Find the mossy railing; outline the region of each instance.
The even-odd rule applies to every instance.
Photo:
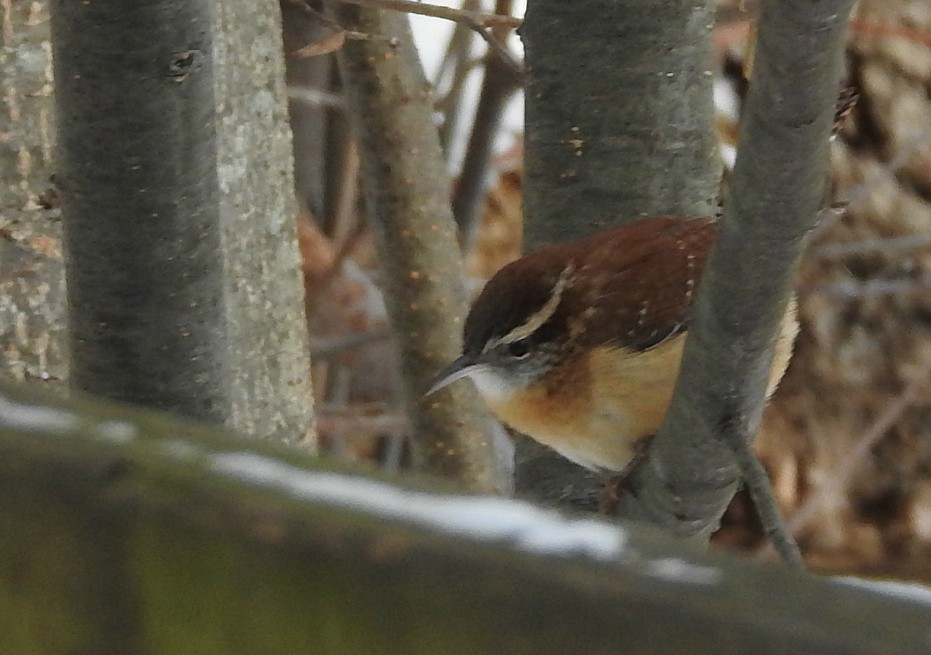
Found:
[[[450,494],[436,487],[332,468],[298,452],[267,446],[154,413],[83,400],[60,401],[0,386],[0,653],[20,655],[100,654],[230,655],[534,653],[691,653],[914,653],[931,651],[931,606],[908,602],[721,555],[703,553],[649,531],[563,516],[512,500]]]

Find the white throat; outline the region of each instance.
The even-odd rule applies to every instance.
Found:
[[[513,381],[493,370],[488,368],[476,370],[469,374],[480,394],[488,401],[497,402],[501,402],[507,399],[513,395],[519,390],[519,386]]]

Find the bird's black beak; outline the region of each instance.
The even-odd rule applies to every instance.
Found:
[[[467,377],[479,370],[486,368],[486,364],[476,362],[474,356],[469,354],[463,354],[439,372],[435,377],[431,386],[424,395],[426,397],[440,390],[448,385],[465,377]]]

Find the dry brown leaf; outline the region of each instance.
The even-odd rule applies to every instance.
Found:
[[[290,56],[300,59],[304,59],[327,54],[334,52],[342,47],[345,41],[346,31],[338,31],[320,40],[293,51]]]

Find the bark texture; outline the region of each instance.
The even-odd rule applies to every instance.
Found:
[[[683,653],[716,655],[726,651],[772,655],[807,653],[887,655],[927,653],[927,606],[788,573],[780,569],[696,552],[653,532],[558,516],[512,500],[440,495],[425,489],[404,488],[360,475],[320,469],[313,459],[292,451],[238,441],[229,435],[150,413],[81,400],[53,403],[0,386],[0,652],[22,655],[119,653],[123,655],[486,654],[533,655],[582,652],[594,655]]]
[[[711,33],[713,18],[711,3],[700,0],[677,0],[659,3],[587,0],[572,3],[561,0],[536,0],[530,3],[522,30],[530,76],[526,94],[526,156],[525,237],[528,250],[549,243],[575,239],[641,216],[664,214],[707,217],[715,207],[720,173],[713,130]]]
[[[47,2],[0,3],[0,85],[3,100],[0,104],[0,217],[0,378],[58,386],[67,376],[67,349],[64,274],[61,246],[61,222],[53,180],[54,112],[52,93],[52,69]]]
[[[527,68],[524,215],[524,247],[529,250],[545,244],[576,239],[624,222],[649,215],[710,216],[715,208],[721,169],[717,159],[712,100],[712,3],[699,0],[679,0],[663,3],[535,0],[529,4],[521,35],[525,44]],[[515,483],[518,492],[548,503],[594,508],[602,477],[580,468],[528,439],[518,440]]]
[[[217,110],[217,148],[222,251],[225,262],[225,284],[232,394],[231,418],[228,425],[243,433],[288,442],[301,441],[313,448],[313,409],[303,283],[297,237],[291,142],[288,120],[280,9],[277,0],[227,0],[214,4],[215,99]]]
[[[449,200],[448,181],[433,117],[432,101],[404,14],[345,4],[337,6],[339,23],[346,29],[374,35],[370,40],[349,40],[339,51],[339,61],[360,152],[367,208],[372,219],[382,272],[386,302],[400,348],[407,410],[412,423],[414,452],[423,469],[459,480],[473,490],[502,491],[509,487],[507,469],[500,460],[492,423],[471,386],[455,384],[434,397],[424,398],[433,376],[460,353],[462,320],[465,310],[462,267]]]
[[[56,4],[54,16],[62,129],[59,169],[68,224],[70,303],[74,319],[74,386],[93,392],[225,423],[241,432],[288,441],[306,439],[312,419],[306,328],[294,216],[289,130],[286,121],[280,17],[274,1],[248,20],[242,18],[255,8],[224,3],[213,11],[209,4],[164,2],[129,16],[116,4]],[[185,12],[185,31],[175,28],[176,10]]]
[[[733,430],[751,439],[759,425],[773,348],[792,288],[792,279],[808,233],[814,227],[825,192],[829,140],[852,0],[781,0],[765,3],[760,21],[754,69],[745,110],[738,154],[723,217],[696,302],[675,397],[648,459],[632,479],[638,493],[622,497],[622,514],[664,526],[681,535],[707,535],[715,529],[738,484],[739,473],[724,434]]]

